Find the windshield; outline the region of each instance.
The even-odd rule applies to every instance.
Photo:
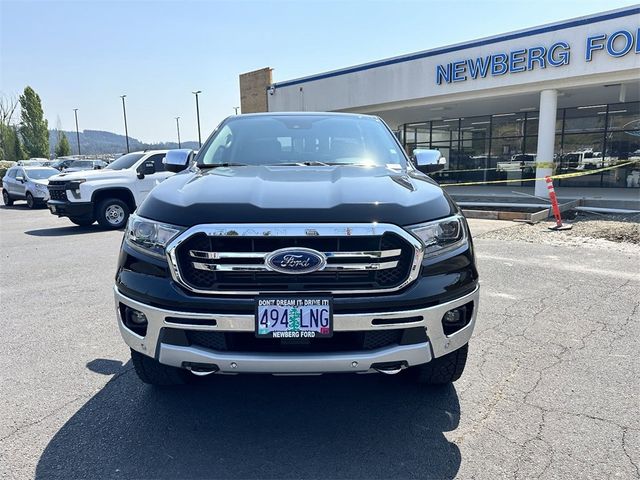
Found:
[[[227,164],[269,165],[288,164],[390,166],[405,167],[405,159],[392,135],[380,120],[373,117],[341,116],[335,115],[273,115],[275,116],[233,117],[226,121],[208,141],[199,155],[198,162],[200,166]]]
[[[106,169],[117,170],[121,170],[130,168],[139,160],[144,156],[144,153],[131,153],[120,157],[116,160],[104,168]]]
[[[35,169],[25,168],[25,172],[28,178],[35,180],[39,180],[46,179],[52,176],[60,173],[59,171],[53,168],[39,168]]]

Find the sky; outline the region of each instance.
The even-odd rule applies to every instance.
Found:
[[[198,140],[193,90],[200,90],[200,114],[203,140],[240,102],[238,74],[270,66],[276,82],[390,57],[637,4],[622,0],[378,0],[318,1],[312,0],[212,1],[58,1],[0,0],[0,93],[16,97],[29,84],[40,95],[50,128],[75,129],[73,108],[77,108],[80,129],[103,130],[124,134],[121,95],[125,94],[129,135],[145,142],[176,141],[176,116],[180,116],[181,140]]]

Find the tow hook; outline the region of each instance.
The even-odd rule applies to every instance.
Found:
[[[377,371],[377,372],[389,375],[393,375],[398,373],[404,369],[408,367],[406,360],[401,362],[389,362],[379,363],[373,364],[371,368]]]
[[[197,376],[206,376],[215,373],[219,371],[219,366],[212,364],[201,364],[189,362],[183,362],[183,367],[190,371],[193,374]]]

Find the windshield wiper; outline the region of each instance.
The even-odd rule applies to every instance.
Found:
[[[314,160],[314,161],[292,162],[282,162],[270,164],[265,164],[261,166],[330,166],[330,164],[323,162]]]
[[[249,166],[249,164],[241,163],[230,163],[226,162],[228,163],[210,164],[198,164],[197,167],[201,169],[209,169],[223,167],[247,166]]]
[[[322,166],[330,166],[330,164],[321,161],[315,160],[313,161],[305,161],[300,163],[307,166],[319,165]]]
[[[374,167],[381,166],[381,165],[369,163],[359,162],[329,162],[324,165],[331,166],[361,166]]]

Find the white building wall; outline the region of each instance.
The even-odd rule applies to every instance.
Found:
[[[316,77],[333,73],[317,75],[288,86],[288,81],[273,85],[269,99],[269,111],[322,111],[353,110],[366,111],[367,107],[379,107],[383,105],[416,104],[427,99],[431,101],[440,97],[461,94],[470,99],[485,97],[489,89],[499,95],[499,90],[509,90],[513,93],[565,87],[569,84],[583,84],[608,82],[637,79],[640,74],[640,18],[638,7],[634,7],[568,21],[415,54],[424,57],[407,61],[407,56],[387,60],[395,63],[366,69],[366,65],[344,69],[357,71],[321,78]],[[549,48],[558,42],[567,42],[570,54],[568,65],[541,67],[535,62],[532,70],[521,72],[510,72],[500,75],[438,84],[436,80],[436,66],[469,59],[484,58],[490,55],[511,52],[522,49],[527,51],[538,46]],[[586,61],[587,38],[602,34],[609,36],[621,30],[631,33],[633,41],[629,52],[617,58],[607,53],[606,39],[595,43],[604,43],[604,49],[594,50],[591,61]],[[619,51],[623,48],[625,37],[621,34],[612,46]],[[486,44],[456,49],[467,44],[485,43]],[[601,20],[606,15],[620,15],[616,18]],[[576,22],[582,24],[563,28]],[[541,29],[552,30],[537,34]]]

